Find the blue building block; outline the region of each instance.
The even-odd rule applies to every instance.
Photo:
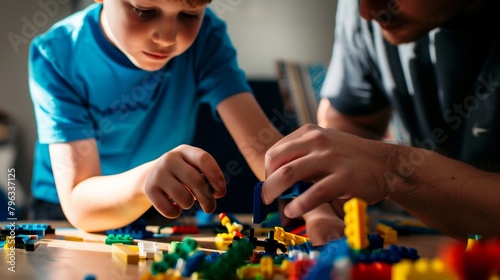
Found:
[[[384,247],[384,239],[378,234],[369,234],[368,237],[369,244],[368,246],[368,250],[372,250],[381,249]]]
[[[24,235],[19,235],[15,236],[15,248],[22,249],[26,249],[26,245],[29,240],[30,240],[30,236]]]
[[[219,258],[221,254],[218,252],[213,252],[211,253],[207,255],[206,254],[205,261],[206,263],[210,264],[214,262]]]
[[[182,272],[182,276],[185,277],[190,277],[192,273],[202,270],[202,266],[204,265],[205,261],[206,253],[203,251],[196,251],[194,254],[186,259],[186,263],[183,271]]]
[[[214,219],[216,216],[215,214],[211,213],[207,213],[200,209],[196,211],[195,216],[197,225],[200,226],[210,225],[214,223]]]
[[[38,238],[37,240],[33,239],[31,239],[27,241],[25,245],[25,250],[28,251],[34,251],[38,246],[40,244]]]
[[[88,274],[84,276],[83,280],[95,280],[97,279],[95,275],[93,274]]]
[[[369,264],[375,262],[380,262],[389,264],[393,264],[398,262],[402,259],[397,252],[385,249],[379,249],[372,251],[365,250],[367,251],[351,251],[351,261],[354,263],[365,263]]]
[[[298,196],[304,192],[313,185],[312,183],[308,182],[299,181],[293,185],[279,196],[282,199],[290,199],[294,198]]]
[[[351,251],[351,259],[353,263],[365,263],[380,262],[389,264],[393,264],[399,262],[403,259],[406,259],[414,261],[420,258],[419,257],[417,250],[413,248],[406,248],[408,247],[394,245],[392,244],[386,249],[381,249],[358,251]]]
[[[253,223],[259,224],[263,221],[264,221],[267,215],[268,211],[268,207],[267,205],[263,203],[261,196],[263,182],[259,182],[255,185],[254,190],[254,198],[253,203],[254,201],[253,214]]]
[[[14,230],[16,235],[22,234],[27,235],[38,235],[40,239],[41,238],[47,234],[51,234],[55,233],[55,231],[50,225],[46,224],[23,224],[17,225],[13,227],[7,224],[4,227],[1,231],[1,234],[6,235],[10,235],[10,230]]]
[[[349,257],[350,252],[351,250],[346,238],[342,238],[331,241],[322,247],[315,266],[311,268],[304,280],[326,279],[330,279],[333,267],[333,263],[337,260],[341,258]]]
[[[233,223],[242,224],[236,217],[234,214],[230,213],[225,213],[226,215]]]
[[[126,235],[130,235],[132,238],[137,239],[144,239],[153,237],[153,232],[147,231],[146,229],[147,223],[145,219],[140,218],[132,223],[122,228],[110,230],[105,231],[105,234],[109,235],[110,234],[119,235],[117,234]]]
[[[393,245],[395,244],[391,244],[390,246],[389,244],[388,250],[396,252],[400,257],[402,259],[409,259],[413,261],[414,261],[420,258],[419,254],[418,256],[418,252],[415,248]]]
[[[253,223],[259,224],[266,219],[269,209],[267,205],[263,203],[261,195],[263,182],[258,182],[254,188],[254,196],[253,219]],[[280,199],[289,199],[294,198],[298,196],[308,189],[308,188],[312,186],[312,183],[299,181],[293,185],[279,196]]]
[[[289,251],[298,251],[309,254],[311,252],[316,250],[312,244],[311,242],[306,242],[301,244],[295,245],[289,245],[288,248]]]

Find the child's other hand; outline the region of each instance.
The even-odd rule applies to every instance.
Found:
[[[226,190],[226,182],[222,171],[213,157],[208,153],[202,149],[186,145],[181,145],[166,153],[159,158],[154,168],[148,175],[145,182],[144,190],[146,195],[156,209],[163,215],[169,218],[177,218],[181,213],[181,209],[188,209],[192,207],[196,198],[204,211],[208,213],[213,212],[216,208],[216,204],[215,199],[225,196]],[[212,187],[206,182],[208,181]]]

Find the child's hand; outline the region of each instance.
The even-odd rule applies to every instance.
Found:
[[[181,145],[166,153],[159,158],[156,165],[147,177],[144,189],[146,195],[156,209],[163,215],[169,218],[177,218],[181,213],[181,209],[188,209],[193,206],[196,198],[205,212],[209,213],[214,211],[216,207],[215,199],[224,196],[226,192],[226,182],[222,172],[215,160],[210,154],[201,149],[186,145]]]

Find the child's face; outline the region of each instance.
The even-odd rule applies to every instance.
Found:
[[[119,49],[139,68],[150,71],[154,71],[163,67],[170,59],[183,53],[190,47],[196,38],[199,31],[207,4],[201,4],[195,7],[190,7],[182,1],[172,0],[95,0],[104,4],[101,16],[101,25],[109,41]]]

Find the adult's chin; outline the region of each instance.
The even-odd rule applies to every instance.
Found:
[[[393,45],[398,45],[406,43],[413,42],[419,39],[422,35],[427,33],[427,31],[423,32],[414,31],[407,29],[400,28],[392,29],[386,29],[382,28],[382,34],[386,41]]]

